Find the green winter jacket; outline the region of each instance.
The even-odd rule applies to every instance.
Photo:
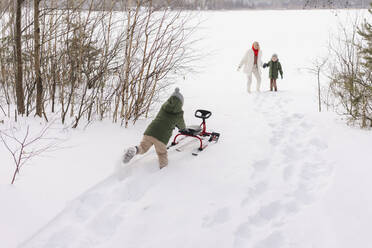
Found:
[[[151,136],[157,139],[166,145],[171,137],[173,130],[176,126],[180,129],[185,129],[185,124],[183,116],[184,113],[182,109],[182,103],[180,99],[172,95],[162,106],[156,117],[150,124],[145,131],[144,135]]]
[[[278,72],[280,72],[280,73],[283,78],[283,73],[281,65],[279,61],[280,60],[275,61],[275,62],[271,60],[266,64],[269,66],[269,78],[272,79],[277,79],[278,77]]]

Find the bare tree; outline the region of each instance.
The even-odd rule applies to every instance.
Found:
[[[50,122],[43,127],[36,135],[30,135],[30,126],[28,125],[24,134],[20,133],[22,132],[14,126],[12,126],[7,130],[0,130],[0,139],[7,150],[10,154],[13,160],[15,167],[10,184],[14,184],[18,175],[23,167],[25,165],[33,158],[35,158],[45,152],[55,150],[60,140],[54,138],[46,137],[47,133],[54,122]]]
[[[321,93],[322,89],[321,85],[321,80],[320,78],[325,66],[326,66],[328,59],[329,58],[322,58],[324,59],[316,60],[314,61],[312,67],[308,69],[310,73],[315,74],[317,78],[317,82],[318,100],[318,109],[320,113],[322,110],[322,95]]]

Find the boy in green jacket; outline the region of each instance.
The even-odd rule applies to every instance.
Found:
[[[131,147],[127,149],[123,157],[123,162],[127,163],[137,154],[144,154],[154,145],[159,161],[160,169],[168,165],[167,147],[166,146],[172,134],[174,128],[183,129],[185,128],[185,124],[183,116],[184,113],[182,109],[184,98],[177,87],[170,97],[162,106],[156,117],[150,124],[145,131],[143,138],[139,146]]]
[[[263,68],[269,66],[269,70],[270,86],[270,91],[273,91],[273,88],[276,92],[277,90],[277,86],[276,81],[278,77],[278,72],[280,72],[282,80],[283,78],[283,73],[281,65],[278,58],[277,54],[273,54],[271,60],[267,63],[263,64]]]

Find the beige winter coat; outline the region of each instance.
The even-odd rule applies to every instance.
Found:
[[[239,65],[239,69],[243,66],[244,66],[243,71],[244,72],[247,74],[251,74],[253,69],[254,63],[254,53],[252,49],[249,49],[245,54],[241,61]],[[262,53],[261,48],[258,53],[257,59],[257,63],[258,71],[261,75],[261,68],[263,64],[261,59],[262,55]]]

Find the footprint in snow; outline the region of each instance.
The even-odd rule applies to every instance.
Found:
[[[68,226],[63,227],[60,231],[54,232],[52,236],[50,236],[43,247],[47,248],[48,247],[68,248],[72,246],[77,240],[77,233],[79,233],[79,230],[73,226],[66,225]]]
[[[289,214],[295,214],[299,212],[300,211],[300,207],[298,203],[294,200],[289,202],[284,205],[283,206],[285,212]]]
[[[293,196],[296,202],[306,205],[308,205],[314,202],[315,200],[315,196],[317,192],[314,191],[313,185],[310,184],[305,182],[300,182],[297,186],[297,187],[293,193]]]
[[[230,220],[230,212],[228,208],[222,208],[218,210],[213,214],[203,218],[203,222],[202,226],[205,228],[210,228],[217,225],[225,223]]]
[[[292,120],[292,117],[290,116],[286,117],[283,117],[281,123],[281,125],[285,126],[291,124]]]
[[[261,207],[257,213],[255,215],[250,218],[250,222],[254,225],[259,226],[267,224],[275,220],[280,214],[282,210],[282,205],[280,201],[276,201]]]
[[[278,146],[281,142],[283,138],[283,135],[281,134],[279,133],[281,132],[275,131],[274,134],[273,138],[272,136],[269,141],[272,146]]]
[[[287,166],[286,166],[283,171],[283,180],[285,181],[289,181],[293,178],[294,170],[294,166],[295,165],[291,164]]]
[[[275,122],[269,122],[268,125],[272,128],[276,127],[277,125],[277,123]]]
[[[253,166],[253,168],[257,171],[262,171],[264,170],[269,166],[270,162],[268,159],[264,159],[266,160],[261,160],[254,162],[252,166]]]
[[[149,181],[143,180],[139,180],[135,178],[133,178],[120,185],[115,189],[113,195],[116,196],[114,200],[117,202],[132,201],[137,201],[141,199],[147,192],[151,187],[151,182]]]
[[[301,146],[293,146],[287,145],[289,146],[285,146],[281,151],[281,152],[284,156],[284,162],[290,162],[302,160],[307,154],[306,150],[301,149]]]
[[[301,127],[306,130],[311,131],[309,130],[313,129],[314,125],[308,122],[304,121],[303,120],[300,124],[300,128]]]
[[[299,136],[300,137],[304,135],[304,132],[300,130],[296,129],[292,129],[294,130],[291,130],[289,134],[290,134],[290,139],[292,142],[295,141],[299,140]]]
[[[97,245],[99,243],[94,239],[85,237],[81,237],[81,241],[80,239],[75,246],[72,247],[76,248],[80,248],[93,247]],[[71,248],[70,246],[69,248]]]
[[[287,126],[292,124],[297,121],[302,120],[304,117],[304,115],[298,113],[294,113],[296,114],[293,114],[289,116],[283,118],[281,123],[283,126]]]
[[[254,200],[261,195],[262,195],[266,192],[268,188],[268,184],[266,182],[262,181],[258,183],[253,187],[248,189],[247,197],[241,202],[241,206],[243,206],[243,207],[249,204]]]
[[[251,230],[251,226],[249,222],[244,222],[239,225],[234,234],[235,235],[234,244],[233,248],[245,248],[247,247],[247,243],[251,238],[252,235]]]
[[[110,205],[103,209],[88,223],[87,227],[88,229],[94,237],[100,236],[103,237],[110,237],[116,230],[118,226],[122,221],[122,217],[116,215],[116,206]]]
[[[255,248],[282,248],[284,244],[285,246],[285,241],[281,232],[274,232],[264,239],[258,242],[254,247]]]
[[[304,115],[299,113],[294,113],[296,114],[292,114],[292,117],[295,119],[303,119],[304,117]]]
[[[314,147],[319,150],[324,150],[328,148],[328,145],[320,139],[318,138],[313,138],[309,141],[309,145],[313,146]]]
[[[77,220],[82,222],[85,221],[90,218],[91,215],[96,213],[97,209],[101,208],[104,204],[105,202],[105,198],[102,193],[96,192],[90,192],[85,194],[81,197],[77,199],[73,205],[75,206],[74,209],[74,214]]]

